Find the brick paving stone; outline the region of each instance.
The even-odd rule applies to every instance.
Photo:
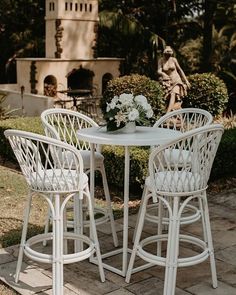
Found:
[[[236,245],[236,228],[233,228],[233,230],[225,230],[223,227],[222,230],[216,231],[212,231],[212,234],[214,246],[215,251],[221,250],[232,246]]]
[[[37,292],[44,290],[50,289],[52,283],[51,278],[47,276],[42,273],[42,269],[31,266],[23,262],[22,266],[22,270],[20,274],[20,278],[18,283],[16,284],[14,281],[14,277],[16,266],[16,261],[5,264],[1,264],[0,267],[0,272],[1,280],[5,282],[5,283],[9,285],[18,292],[23,295],[35,294]]]
[[[121,288],[117,290],[106,294],[107,295],[133,295],[134,293],[129,292],[129,291],[122,288]]]
[[[236,266],[236,245],[232,245],[234,246],[228,247],[222,250],[217,252],[217,258],[229,264]]]
[[[100,232],[107,235],[111,235],[111,229],[110,222],[100,225],[98,225],[97,227],[98,235],[99,233]],[[123,227],[121,223],[116,221],[115,222],[116,232],[118,232],[123,231]]]
[[[236,193],[236,188],[232,188],[234,189],[229,189],[229,190],[225,192],[226,191],[217,194],[217,197],[214,196],[216,195],[209,194],[208,198],[209,202],[213,202],[211,203],[222,205],[228,207],[232,209],[236,209],[236,201],[235,197]]]
[[[16,246],[12,247],[9,247],[5,249],[0,249],[0,256],[1,260],[0,264],[3,264],[14,261],[15,259],[16,258],[12,255],[14,255],[15,247]]]
[[[152,277],[154,278],[147,279],[134,284],[130,284],[130,285],[125,288],[130,291],[136,295],[162,295],[164,282],[158,279],[159,278]],[[176,288],[176,290],[175,295],[188,295],[191,294],[183,290]]]
[[[236,289],[236,267],[232,268],[234,269],[229,270],[229,271],[222,274],[220,272],[218,275],[218,280],[230,285],[235,288],[235,291]],[[236,291],[235,292],[236,295]]]
[[[218,286],[219,287],[215,289],[211,287],[212,286],[208,283],[204,282],[203,283],[197,284],[187,289],[191,294],[196,295],[235,295],[236,293],[236,289],[227,284],[223,283],[224,282],[219,282]]]

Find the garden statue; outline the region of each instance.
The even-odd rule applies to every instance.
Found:
[[[167,110],[167,112],[181,108],[182,100],[183,96],[187,95],[187,89],[190,88],[190,84],[185,75],[178,62],[176,58],[173,57],[173,51],[170,46],[166,46],[166,47],[163,53],[163,57],[159,59],[158,66],[158,70],[159,80],[161,84],[164,88],[165,94],[165,99],[169,100]]]

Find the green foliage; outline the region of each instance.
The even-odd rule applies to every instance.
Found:
[[[32,0],[19,0],[15,1],[5,0],[1,0],[0,11],[1,20],[0,21],[0,50],[1,54],[0,65],[0,79],[1,83],[6,83],[11,77],[4,77],[5,71],[5,66],[8,59],[15,56],[18,57],[33,57],[44,56],[45,22],[44,18],[45,14],[45,0],[40,0],[36,1]]]
[[[105,158],[106,169],[108,181],[108,183],[113,185],[121,189],[123,188],[124,182],[124,148],[115,146],[104,146],[102,151]],[[144,184],[144,180],[147,175],[147,162],[149,154],[149,149],[145,148],[139,148],[133,147],[135,148],[130,148],[130,188],[136,191],[140,190],[143,184]]]
[[[5,137],[4,135],[4,131],[8,129],[15,129],[27,131],[36,133],[41,134],[43,135],[44,133],[43,127],[42,127],[40,118],[38,117],[21,117],[17,118],[12,118],[4,120],[0,120],[0,153],[3,158],[14,161],[15,162],[16,160],[8,141]]]
[[[224,132],[222,139],[219,146],[212,170],[211,177],[212,180],[223,178],[228,176],[232,176],[235,177],[236,175],[236,128],[232,129],[229,129]]]
[[[211,175],[211,180],[218,179],[227,176],[236,176],[236,128],[233,129],[225,130],[215,159]],[[39,117],[24,118],[9,119],[0,121],[0,154],[5,160],[16,161],[8,142],[3,134],[6,129],[16,129],[34,132],[40,134],[44,134],[40,119]],[[106,171],[109,184],[111,184],[123,190],[124,178],[124,148],[113,146],[103,146],[103,154],[105,158]],[[149,148],[141,147],[130,148],[130,154],[131,160],[130,165],[130,185],[131,189],[138,191],[142,188],[146,176],[148,171],[148,166]]]
[[[236,128],[233,129],[225,130],[217,152],[211,174],[210,180],[214,180],[229,176],[236,176]],[[105,146],[103,149],[103,154],[105,158],[106,168],[107,175],[109,184],[112,184],[121,189],[123,189],[124,179],[124,149],[120,147]],[[130,188],[137,191],[142,189],[144,182],[146,176],[148,171],[148,165],[149,149],[145,148],[131,148],[130,151],[131,156],[130,179]]]
[[[228,92],[225,83],[215,75],[210,73],[205,73],[201,74],[193,74],[188,77],[191,87],[188,91],[188,95],[184,100],[184,107],[192,107],[201,108],[206,110],[210,112],[213,116],[221,114],[224,110],[228,101]]]
[[[1,241],[3,248],[18,244],[20,243],[22,231],[22,226],[19,226],[19,228],[13,229],[4,234],[0,239],[0,243]],[[27,239],[28,239],[36,235],[36,234],[40,234],[44,233],[44,226],[32,225],[30,224],[27,231]]]
[[[133,95],[144,95],[152,107],[155,117],[165,112],[165,105],[164,94],[162,88],[158,82],[150,79],[148,77],[136,74],[132,74],[134,75],[129,75],[121,77],[111,80],[108,84],[105,92],[101,101],[101,107],[104,115],[106,110],[106,103],[111,101],[111,100],[115,95],[119,95],[123,93],[133,93]]]
[[[202,37],[199,37],[195,39],[190,39],[185,42],[180,48],[179,51],[181,55],[180,60],[183,67],[187,73],[195,73],[199,72],[200,68],[201,57],[202,45]]]

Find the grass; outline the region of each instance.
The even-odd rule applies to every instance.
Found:
[[[27,186],[24,177],[20,173],[6,167],[0,166],[0,206],[1,210],[0,221],[0,248],[5,247],[19,243],[20,239],[22,223],[24,208],[28,193]],[[32,234],[36,232],[41,231],[44,221],[47,207],[45,202],[40,198],[35,197],[35,199],[32,205],[32,213],[30,219],[30,233]]]

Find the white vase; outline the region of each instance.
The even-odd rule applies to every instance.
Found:
[[[119,132],[124,133],[134,133],[136,130],[136,125],[135,121],[131,121],[133,122],[128,122],[123,128],[119,129]]]

